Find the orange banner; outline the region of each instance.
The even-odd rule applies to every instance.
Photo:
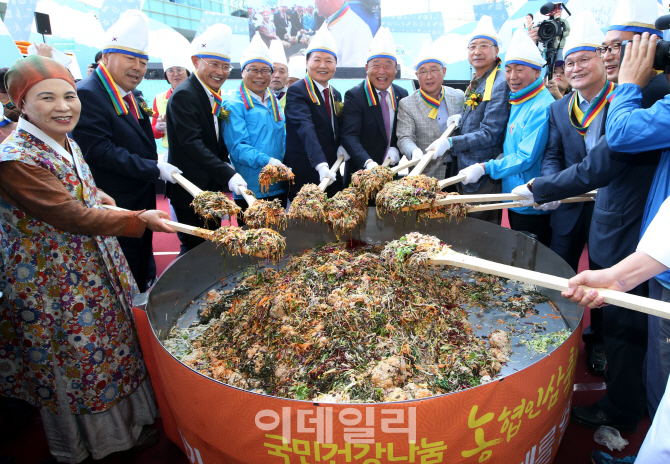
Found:
[[[197,373],[180,363],[167,352],[156,338],[144,311],[134,310],[141,343],[168,437],[182,448],[192,463],[306,464],[319,463],[337,464],[344,463],[374,464],[398,462],[405,463],[471,463],[548,464],[552,462],[569,421],[581,323],[565,343],[549,355],[519,372],[476,388],[440,397],[398,403],[356,404],[313,403],[263,396],[228,386]]]

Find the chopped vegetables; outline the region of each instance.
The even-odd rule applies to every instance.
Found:
[[[571,333],[569,330],[562,330],[557,332],[551,333],[528,340],[522,340],[523,344],[527,345],[530,351],[536,353],[547,353],[549,346],[558,346],[567,340]]]
[[[223,246],[225,250],[232,254],[246,254],[268,259],[270,259],[274,262],[279,261],[283,256],[286,244],[285,238],[276,232],[266,228],[245,230],[235,226],[218,228],[215,232],[202,229],[197,229],[195,233],[199,236],[216,242],[217,246]]]
[[[268,192],[270,185],[277,182],[286,181],[293,184],[295,176],[290,168],[282,165],[278,166],[267,164],[261,171],[259,175],[259,184],[262,192]]]
[[[203,191],[195,196],[191,205],[193,206],[196,213],[207,220],[214,219],[222,219],[226,216],[232,218],[241,213],[241,208],[228,198],[224,193],[220,192]]]
[[[448,251],[448,246],[435,237],[418,233],[419,232],[412,232],[395,241],[388,242],[381,254],[382,259],[392,266],[397,267],[420,268],[424,263],[435,255]]]
[[[467,216],[467,212],[470,207],[470,204],[459,203],[440,206],[434,206],[428,209],[422,209],[416,211],[418,222],[424,222],[430,219],[447,219],[449,222],[454,217],[458,223]],[[454,192],[447,193],[445,192],[438,192],[435,201],[438,201],[449,196],[458,194]]]
[[[405,207],[428,203],[432,205],[436,199],[439,191],[437,179],[423,175],[417,176],[408,176],[398,181],[388,182],[376,196],[376,202],[377,212],[379,216],[391,212],[399,211]]]
[[[362,192],[358,188],[350,187],[339,192],[326,202],[326,219],[329,225],[333,228],[337,238],[351,231],[357,226],[364,225],[367,217],[367,202]]]
[[[320,190],[318,186],[314,184],[305,184],[291,202],[288,213],[288,217],[292,219],[311,220],[317,222],[325,221],[326,217],[326,206],[328,198],[326,194]]]
[[[352,185],[364,192],[366,203],[370,198],[374,198],[384,185],[392,181],[394,176],[392,170],[384,166],[377,166],[371,169],[362,169],[352,174]]]
[[[280,230],[286,229],[287,225],[287,218],[286,211],[278,198],[270,201],[258,199],[244,211],[243,215],[245,223],[251,228],[255,229],[262,228],[272,228]]]

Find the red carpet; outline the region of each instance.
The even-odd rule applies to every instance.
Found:
[[[38,464],[49,459],[50,456],[40,417],[37,413],[26,424],[18,424],[0,409],[0,457],[8,454],[14,456],[18,464]],[[610,452],[604,447],[595,443],[593,439],[594,431],[571,423],[568,427],[554,463],[559,464],[590,464],[590,455],[593,450],[603,450],[616,457],[623,457],[637,453],[650,424],[649,418],[645,417],[641,422],[639,431],[634,434],[622,434],[631,443],[621,452]],[[162,434],[158,444],[148,449],[137,452],[116,453],[100,461],[86,460],[89,464],[96,462],[103,464],[141,464],[150,463],[173,464],[186,464],[190,462],[177,446],[169,441],[163,433],[162,423],[159,417],[156,421],[155,427]],[[603,378],[590,375],[584,365],[585,353],[583,343],[581,343],[579,357],[576,370],[576,390],[574,394],[574,405],[590,405],[604,395]],[[175,259],[179,251],[179,241],[174,234],[156,233],[154,237],[154,249],[158,275]],[[588,269],[588,256],[585,248],[580,262],[579,271]],[[158,201],[158,208],[169,213],[167,201],[161,197]],[[506,210],[503,215],[503,226],[509,227]],[[584,326],[588,325],[589,313],[587,309]]]

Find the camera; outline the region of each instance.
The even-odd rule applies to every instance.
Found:
[[[553,76],[553,69],[557,58],[558,50],[558,45],[562,41],[565,30],[564,22],[554,16],[564,8],[569,15],[570,13],[561,2],[556,3],[552,2],[548,2],[540,8],[540,13],[550,18],[543,21],[538,25],[538,36],[540,41],[544,44],[545,50],[545,56],[547,63],[547,76],[550,80]]]
[[[655,70],[661,71],[666,74],[670,74],[670,41],[662,40],[662,39],[657,41],[656,50],[653,66]],[[628,40],[621,43],[620,60],[621,64],[623,61],[625,52],[626,44],[632,41]]]

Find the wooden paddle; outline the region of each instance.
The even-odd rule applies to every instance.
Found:
[[[430,162],[433,156],[434,150],[430,150],[422,157],[418,163],[414,168],[407,176],[416,176],[420,175]],[[456,123],[452,123],[447,129],[443,135],[445,137],[449,137],[455,130],[457,126]]]
[[[479,205],[472,207],[467,210],[468,213],[475,212],[494,210],[499,209],[505,209],[512,208],[523,207],[522,202],[518,201],[513,202],[499,203],[484,205]],[[580,202],[595,201],[595,197],[585,196],[580,196],[578,197],[572,197],[562,200],[561,199],[561,203],[575,203]],[[535,203],[529,206],[540,206],[539,204]]]
[[[423,209],[451,204],[462,203],[476,203],[494,201],[504,201],[527,200],[527,198],[517,194],[506,193],[508,194],[486,194],[464,195],[452,195],[437,201],[431,205],[427,203],[403,208],[402,211],[407,211]],[[578,197],[592,197],[596,195],[596,190],[582,195]]]
[[[173,173],[172,176],[175,181],[186,190],[194,197],[198,195],[203,192],[201,189],[178,173]],[[256,199],[253,195],[249,195],[244,188],[240,188],[241,194],[250,207],[256,200]]]
[[[344,160],[344,155],[340,155],[337,159],[333,166],[330,168],[330,172],[334,174],[336,174],[340,166]],[[317,187],[323,192],[325,192],[325,191],[329,185],[329,182],[330,178],[324,178]]]
[[[450,250],[429,259],[426,263],[430,265],[449,265],[490,274],[552,289],[562,291],[568,289],[568,279],[497,263],[487,260],[470,256]],[[605,303],[619,306],[663,318],[670,319],[670,303],[608,289],[594,288],[603,297]],[[581,286],[586,291],[591,290],[591,287]]]

